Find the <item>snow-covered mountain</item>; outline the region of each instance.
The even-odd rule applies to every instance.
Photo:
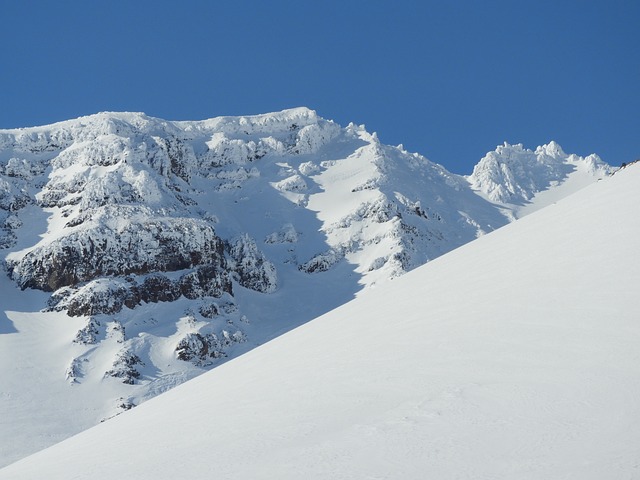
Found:
[[[636,291],[639,284],[638,252],[640,233],[640,165],[632,165],[560,202],[457,249],[274,340],[120,416],[1,470],[0,480],[91,478],[95,480],[121,478],[325,479],[329,478],[442,479],[570,479],[637,478],[640,440],[640,311]]]
[[[0,250],[7,275],[0,279],[3,315],[0,319],[0,373],[3,385],[0,400],[0,464],[5,464],[113,416],[344,303],[370,287],[378,287],[416,267],[609,174],[613,170],[594,155],[585,158],[566,154],[553,142],[534,151],[506,144],[484,157],[468,178],[456,175],[420,155],[383,144],[362,126],[341,127],[304,107],[266,115],[218,118],[197,122],[171,122],[136,113],[103,113],[43,127],[0,131]]]

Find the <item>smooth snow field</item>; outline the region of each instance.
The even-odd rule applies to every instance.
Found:
[[[633,165],[569,197],[476,240],[389,283],[362,293],[354,300],[302,326],[109,421],[0,470],[0,479],[159,479],[163,478],[286,479],[640,479],[640,193],[640,165]]]

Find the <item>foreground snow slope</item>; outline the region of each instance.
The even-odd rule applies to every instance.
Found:
[[[0,470],[0,479],[59,479],[256,478],[307,479],[345,478],[568,479],[638,478],[640,459],[640,307],[638,303],[640,216],[640,167],[634,165],[566,199],[454,251],[307,324],[103,424]]]

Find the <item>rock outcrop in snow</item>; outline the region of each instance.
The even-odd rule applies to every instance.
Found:
[[[508,204],[518,204],[531,200],[536,194],[562,182],[579,167],[594,177],[598,178],[612,173],[613,169],[594,154],[584,157],[573,154],[567,155],[555,141],[539,147],[534,151],[524,148],[522,144],[511,145],[505,142],[480,160],[469,179],[473,187],[487,195],[492,201]]]

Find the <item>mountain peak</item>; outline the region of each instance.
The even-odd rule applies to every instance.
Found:
[[[17,333],[1,345],[14,362],[36,370],[46,364],[54,372],[37,378],[44,395],[34,401],[21,386],[26,379],[2,369],[3,387],[15,393],[0,397],[0,411],[12,411],[20,419],[34,409],[56,422],[41,422],[45,430],[73,411],[79,416],[73,428],[83,428],[102,418],[108,418],[347,302],[368,288],[380,286],[452,250],[508,223],[515,217],[515,204],[537,204],[539,192],[560,192],[576,175],[591,184],[606,169],[599,159],[563,155],[554,143],[532,152],[521,145],[504,144],[485,156],[468,179],[454,174],[421,155],[382,144],[377,134],[352,124],[344,128],[304,107],[260,115],[226,116],[197,121],[170,121],[133,112],[104,112],[48,126],[0,131],[0,253],[8,276],[0,281],[1,298],[7,299],[7,322],[15,324]],[[0,450],[15,449],[8,459],[39,446],[29,438],[50,439],[53,434],[34,425],[17,442],[13,434],[1,439]],[[42,346],[34,351],[21,347],[25,344]]]
[[[490,200],[504,204],[523,205],[531,200],[538,193],[565,182],[576,172],[581,176],[586,169],[588,175],[595,179],[611,173],[613,169],[593,155],[585,158],[575,155],[567,155],[556,141],[552,141],[548,144],[537,147],[535,151],[527,149],[521,144],[510,145],[506,142],[497,147],[495,151],[487,153],[474,168],[473,173],[468,178],[473,188],[485,195]]]
[[[567,156],[566,154],[558,143],[554,141],[552,141],[547,144],[542,146],[538,146],[534,152],[539,155],[541,154],[553,158],[563,158]]]

